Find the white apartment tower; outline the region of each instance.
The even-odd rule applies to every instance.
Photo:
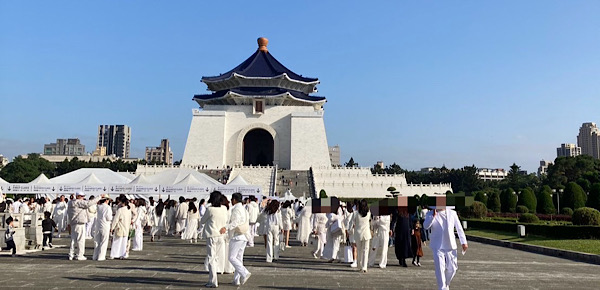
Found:
[[[578,147],[581,147],[581,154],[591,156],[596,159],[600,159],[600,130],[595,123],[591,122],[583,123],[579,131],[579,135],[577,137],[577,143]]]
[[[557,148],[557,157],[572,157],[577,156],[582,154],[582,149],[574,144],[567,143],[563,143],[562,145],[561,143],[561,147]]]

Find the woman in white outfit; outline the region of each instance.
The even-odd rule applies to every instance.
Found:
[[[139,199],[137,202],[137,215],[135,219],[133,224],[135,229],[135,235],[133,240],[132,251],[143,251],[143,225],[145,222],[147,214],[146,211],[146,207],[145,200]]]
[[[234,273],[235,269],[229,260],[229,239],[227,235],[224,238],[224,246],[219,253],[219,261],[218,269],[219,273],[224,274],[229,274]],[[224,206],[227,210],[227,222],[228,224],[231,216],[230,203],[226,196],[221,195],[221,206]]]
[[[220,199],[221,193],[217,191],[210,194],[212,195],[208,202],[212,205],[207,208],[205,213],[200,221],[204,226],[207,249],[207,263],[209,275],[209,281],[205,286],[209,288],[214,288],[218,287],[217,271],[218,255],[224,245],[224,234],[226,233],[227,217],[227,209],[223,206],[221,206]]]
[[[163,202],[160,198],[158,202],[154,208],[153,213],[151,216],[152,221],[151,236],[151,242],[154,242],[157,234],[160,241],[162,232],[165,231],[166,219],[166,210]]]
[[[357,268],[357,255],[356,242],[354,238],[354,214],[357,212],[353,210],[354,206],[352,202],[348,202],[346,206],[346,211],[344,211],[344,218],[346,233],[348,240],[352,247],[353,262],[350,266],[353,268]]]
[[[297,236],[297,240],[301,243],[301,246],[307,246],[311,232],[312,227],[311,222],[311,207],[307,206],[303,207],[301,206],[298,208],[299,212],[296,219],[296,223],[298,224]]]
[[[102,198],[99,202],[97,209],[97,217],[94,224],[95,232],[94,240],[95,244],[95,247],[93,256],[93,260],[104,261],[106,257],[111,226],[111,222],[113,218],[113,214],[112,209],[108,204],[108,198]]]
[[[370,241],[372,237],[370,227],[371,213],[370,213],[368,204],[366,200],[362,199],[359,204],[358,209],[358,213],[354,215],[354,231],[355,239],[357,246],[357,251],[358,267],[361,272],[366,273],[367,271],[369,248]]]
[[[294,219],[294,210],[292,206],[291,208],[291,202],[289,201],[285,201],[282,206],[281,212],[283,225],[284,234],[285,242],[285,246],[286,248],[290,248],[289,243],[289,238],[290,232],[292,228],[292,222]]]
[[[318,240],[316,249],[313,253],[314,258],[318,259],[322,256],[326,239],[326,231],[327,215],[324,213],[317,213],[312,215],[313,223],[312,221],[313,227],[313,233],[317,235]]]
[[[119,207],[116,212],[111,225],[111,229],[113,232],[113,239],[110,256],[113,259],[117,258],[120,259],[125,259],[127,254],[127,245],[129,232],[131,228],[132,218],[132,214],[129,206],[129,202],[125,196],[121,195],[118,199],[119,203]]]
[[[330,263],[337,259],[340,247],[340,243],[344,240],[344,235],[345,231],[343,221],[343,214],[340,207],[338,209],[338,213],[328,213],[328,220],[326,225],[327,229],[327,238],[325,246],[324,254],[324,258],[329,260]]]
[[[65,200],[65,196],[61,194],[59,202],[57,202],[52,215],[54,220],[57,225],[58,232],[57,237],[59,237],[60,239],[61,232],[66,231],[67,227],[67,204]]]
[[[198,223],[200,218],[200,214],[194,202],[190,201],[189,204],[189,208],[187,221],[187,225],[182,236],[182,240],[189,240],[190,243],[197,243],[198,237]]]
[[[270,263],[274,260],[279,260],[280,240],[280,234],[283,229],[283,225],[281,213],[279,210],[280,203],[276,200],[272,200],[265,209],[266,216],[265,223],[267,230],[266,257],[266,262]]]

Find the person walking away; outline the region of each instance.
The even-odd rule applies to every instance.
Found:
[[[266,262],[271,264],[273,260],[278,260],[279,258],[280,244],[279,246],[280,240],[279,236],[283,229],[281,213],[279,209],[280,202],[276,200],[272,200],[265,209],[266,217],[267,240],[266,247]]]
[[[327,231],[326,227],[327,219],[327,215],[324,213],[317,213],[312,215],[313,223],[313,232],[317,237],[318,241],[317,242],[317,247],[313,255],[314,258],[317,259],[321,258],[322,254],[323,254],[324,246],[326,242],[326,237]]]
[[[387,265],[388,246],[390,237],[392,233],[390,228],[391,220],[390,215],[381,215],[374,218],[373,222],[375,237],[374,236],[369,257],[369,266],[371,267],[375,265],[378,249],[381,249],[381,256],[379,264],[379,268],[385,269]]]
[[[370,227],[371,214],[369,208],[367,201],[363,199],[359,202],[358,211],[354,216],[354,236],[357,246],[357,250],[358,268],[362,273],[366,273],[368,264],[369,248],[370,241],[372,238]]]
[[[110,259],[125,259],[127,256],[128,238],[132,223],[132,213],[129,205],[129,201],[124,195],[120,195],[118,199],[119,205],[111,224],[111,230],[113,233],[113,238],[110,255]]]
[[[197,243],[198,237],[198,225],[200,217],[200,214],[194,202],[190,201],[189,204],[189,209],[187,221],[187,225],[181,237],[183,240],[187,240],[191,243]]]
[[[53,247],[52,242],[52,234],[54,229],[57,229],[57,226],[54,220],[51,219],[51,213],[49,212],[44,212],[44,219],[42,223],[43,243],[42,248],[47,247],[51,248]]]
[[[102,261],[106,260],[106,255],[107,251],[109,238],[110,234],[111,223],[113,218],[113,213],[112,209],[109,205],[109,200],[106,196],[100,199],[100,200],[97,206],[97,216],[94,227],[95,227],[95,232],[94,239],[95,245],[93,257],[93,260]]]
[[[137,214],[133,223],[134,229],[135,227],[135,232],[132,245],[132,251],[143,251],[143,233],[144,231],[143,226],[145,222],[147,214],[145,200],[141,199],[137,199]]]
[[[283,226],[285,242],[285,246],[286,248],[290,248],[289,243],[289,238],[290,232],[292,228],[292,221],[294,218],[294,211],[292,207],[291,206],[291,202],[286,200],[283,204],[281,211]]]
[[[61,236],[61,232],[63,232],[67,230],[68,221],[67,218],[67,204],[65,200],[65,196],[61,195],[59,200],[56,204],[54,208],[53,215],[52,215],[54,220],[57,224],[57,235],[56,237],[60,238]]]
[[[340,247],[340,243],[344,240],[344,236],[345,230],[343,224],[343,218],[341,208],[338,208],[337,214],[332,212],[332,213],[327,214],[328,220],[326,226],[326,243],[324,249],[324,258],[328,260],[331,263],[337,260],[338,255]]]
[[[88,223],[86,223],[86,239],[92,239],[94,234],[93,232],[94,230],[93,226],[97,217],[97,207],[96,200],[88,209]],[[93,195],[88,199],[91,201],[95,201],[95,197]]]
[[[411,220],[407,210],[405,209],[400,209],[395,217],[395,225],[394,229],[395,237],[394,239],[395,243],[395,252],[396,256],[399,261],[400,266],[407,268],[406,259],[412,257],[411,238],[411,230],[412,232]]]
[[[165,231],[167,222],[166,221],[166,213],[167,209],[165,207],[165,203],[163,203],[162,199],[159,199],[157,204],[154,208],[154,212],[150,219],[152,219],[151,236],[151,242],[154,242],[157,234],[158,236],[158,240],[160,240],[162,231]]]
[[[85,251],[86,224],[88,221],[88,208],[94,204],[94,201],[84,201],[85,193],[80,191],[76,193],[76,198],[68,202],[67,215],[69,218],[69,222],[71,229],[71,240],[69,254],[69,260],[77,259],[78,260],[88,260],[84,255]],[[75,248],[77,248],[77,255],[75,252]]]
[[[420,261],[420,257],[424,256],[423,255],[422,247],[421,234],[421,225],[418,219],[414,221],[414,224],[411,239],[412,237],[411,243],[413,255],[413,259],[412,264],[416,266],[421,267]]]
[[[303,247],[307,246],[310,236],[312,227],[311,222],[311,207],[306,206],[304,207],[301,206],[298,208],[299,212],[296,219],[297,227],[297,239]]]
[[[227,209],[221,205],[220,199],[221,193],[217,191],[211,193],[210,201],[211,206],[207,208],[206,212],[202,217],[200,223],[204,224],[205,235],[206,239],[208,271],[209,273],[209,281],[205,286],[209,288],[214,288],[218,287],[217,271],[218,255],[224,244],[224,234],[226,233],[227,217]]]
[[[439,289],[449,289],[450,284],[458,269],[457,262],[457,247],[453,229],[457,231],[462,248],[463,255],[467,251],[468,247],[467,240],[456,212],[452,208],[447,208],[435,209],[428,212],[423,227],[431,230],[429,245],[433,253],[433,257],[435,268],[436,279]]]
[[[181,235],[186,226],[189,208],[189,204],[183,196],[180,196],[179,201],[179,206],[177,206],[176,214],[175,219],[176,219],[175,230],[175,235]]]
[[[249,232],[249,214],[242,204],[242,195],[239,193],[234,193],[231,198],[231,202],[233,206],[231,210],[231,215],[227,229],[230,237],[229,248],[229,260],[235,269],[234,276],[233,285],[237,286],[245,284],[251,274],[243,264],[243,258],[246,245],[250,237]]]
[[[250,201],[247,205],[247,209],[249,216],[250,237],[248,243],[248,247],[254,247],[254,237],[258,236],[257,233],[257,221],[259,213],[259,208],[256,197],[252,195],[251,197],[250,195]]]
[[[356,212],[354,209],[354,204],[349,201],[346,205],[346,210],[344,214],[344,221],[346,230],[346,234],[348,241],[350,244],[352,249],[353,261],[350,266],[352,268],[357,268],[357,251],[356,242],[354,238],[354,215]]]

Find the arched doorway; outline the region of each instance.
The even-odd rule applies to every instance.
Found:
[[[253,129],[244,136],[243,143],[243,165],[246,166],[254,165],[267,166],[272,166],[274,157],[274,143],[273,136],[267,131],[263,129]]]

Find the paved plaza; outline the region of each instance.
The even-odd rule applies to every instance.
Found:
[[[208,275],[204,268],[205,248],[204,243],[190,244],[176,238],[166,238],[159,242],[145,242],[143,252],[132,252],[129,260],[85,261],[67,261],[67,247],[36,252],[13,258],[3,251],[0,257],[0,288],[75,289],[162,289],[201,288],[207,281]],[[312,258],[309,248],[295,246],[283,252],[279,261],[271,264],[265,263],[264,248],[261,238],[257,238],[257,247],[247,248],[245,262],[252,275],[249,281],[239,289],[436,289],[431,253],[425,246],[425,256],[421,262],[424,267],[418,268],[411,265],[407,268],[399,267],[391,247],[389,253],[389,261],[387,269],[370,268],[366,274],[361,274],[344,264],[331,264]],[[459,271],[452,284],[454,289],[598,289],[600,282],[600,266],[582,263],[484,244],[471,242],[468,254],[459,257]],[[219,275],[219,289],[236,289],[231,283],[233,274]],[[86,254],[90,259],[92,252],[92,242],[88,240]],[[69,239],[55,239],[55,245],[66,245]]]

